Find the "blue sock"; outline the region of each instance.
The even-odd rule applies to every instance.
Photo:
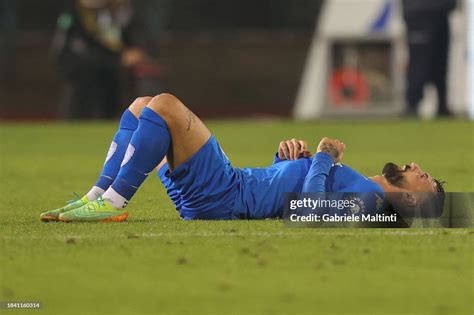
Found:
[[[121,164],[130,141],[134,132],[137,128],[138,124],[138,120],[128,108],[123,114],[120,121],[118,130],[115,135],[111,144],[100,176],[94,185],[104,190],[108,189],[116,177],[119,172]]]
[[[171,139],[169,131],[165,121],[159,115],[149,108],[145,108],[140,116],[138,127],[132,137],[120,170],[116,178],[110,188],[129,201],[146,178],[163,159],[168,151]]]

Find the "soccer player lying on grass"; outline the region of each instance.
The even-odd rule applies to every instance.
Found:
[[[159,176],[169,195],[183,219],[255,219],[281,217],[283,212],[284,192],[371,192],[383,194],[387,192],[403,192],[408,201],[415,202],[412,192],[430,192],[443,191],[440,183],[422,170],[414,163],[400,167],[392,163],[385,164],[382,174],[368,178],[341,163],[346,145],[338,140],[322,138],[314,155],[309,152],[306,141],[292,139],[280,143],[272,165],[265,168],[234,168],[214,137],[201,120],[197,117],[175,96],[168,94],[161,94],[155,97],[142,97],[134,101],[122,116],[118,130],[109,149],[102,172],[94,186],[84,197],[61,208],[41,213],[41,221],[124,221],[129,215],[124,209],[147,176],[156,168]]]

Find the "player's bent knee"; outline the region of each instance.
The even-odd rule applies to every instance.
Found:
[[[184,106],[179,100],[178,98],[171,94],[165,93],[156,96],[152,98],[152,100],[148,103],[147,107],[148,107],[157,113],[161,116],[166,120],[171,119],[176,115],[178,110],[180,106]]]
[[[145,97],[140,97],[136,98],[134,102],[129,106],[129,109],[136,117],[140,117],[139,116],[145,107],[149,104],[152,99],[152,97],[148,96],[143,96]]]

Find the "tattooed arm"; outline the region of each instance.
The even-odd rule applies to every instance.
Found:
[[[345,148],[345,144],[336,139],[335,140],[328,138],[324,137],[320,142],[317,148],[317,153],[322,152],[323,152],[329,155],[333,158],[335,164],[341,162],[344,152]]]
[[[314,157],[308,173],[305,178],[303,185],[302,192],[326,192],[325,182],[333,163],[341,162],[345,148],[345,145],[338,140],[335,140],[327,138],[323,138],[320,142],[317,148],[317,153]]]

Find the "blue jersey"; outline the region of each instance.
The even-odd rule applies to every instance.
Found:
[[[361,206],[368,209],[379,209],[383,191],[379,185],[346,165],[338,164],[334,165],[331,157],[324,153],[318,153],[312,158],[301,158],[297,160],[280,160],[275,156],[273,165],[265,168],[248,168],[236,169],[242,181],[241,209],[245,209],[249,218],[258,218],[279,217],[283,214],[284,198],[284,193],[291,192],[341,192],[364,193],[368,194],[358,194]]]
[[[319,153],[311,158],[303,158],[293,161],[281,161],[276,156],[273,163],[270,167],[258,168],[234,168],[212,135],[207,143],[192,157],[172,171],[167,164],[159,170],[158,174],[169,195],[183,219],[255,219],[279,217],[283,216],[284,200],[284,194],[290,192],[337,192],[372,193],[362,202],[372,209],[377,200],[373,200],[374,193],[380,193],[383,197],[383,191],[379,185],[345,165],[334,165],[331,157],[325,153]]]

